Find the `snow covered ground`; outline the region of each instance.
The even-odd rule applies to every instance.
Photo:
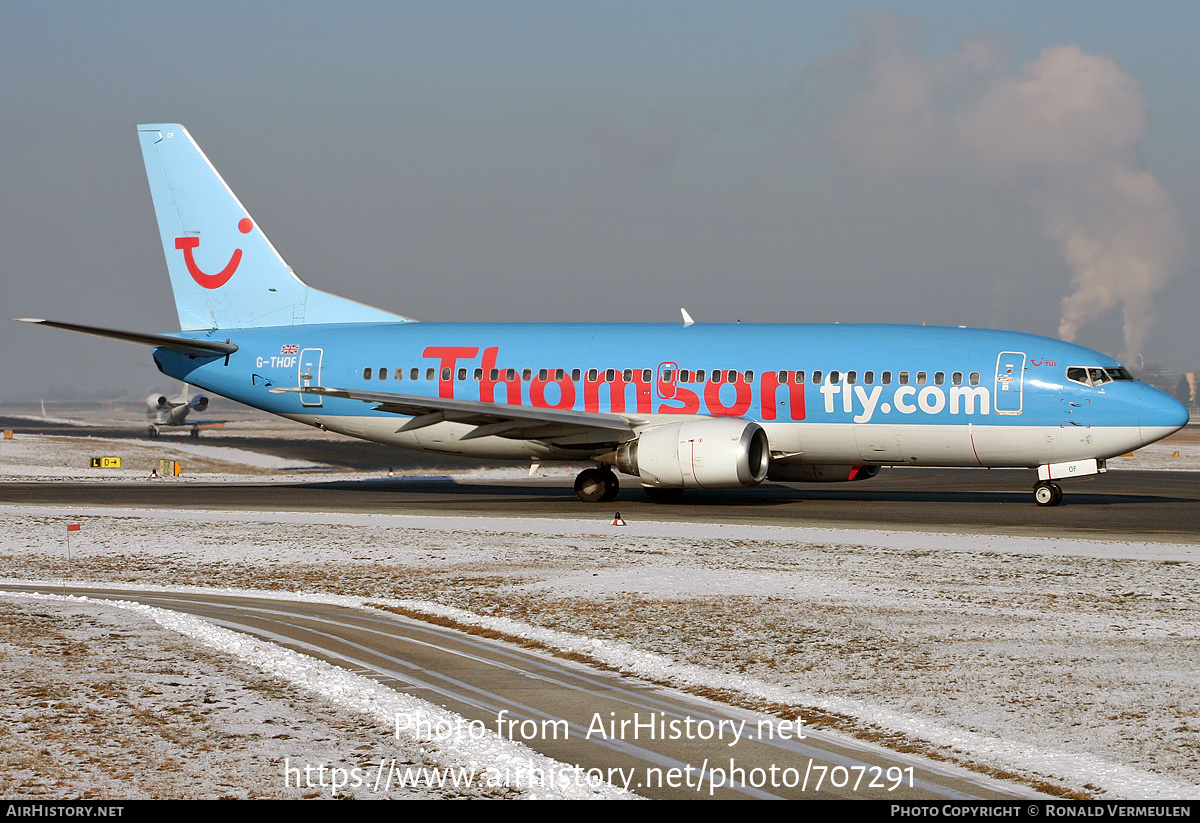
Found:
[[[15,578],[234,588],[375,600],[524,638],[640,675],[766,710],[797,709],[809,723],[1095,797],[1200,798],[1200,585],[1196,573],[1198,546],[690,523],[636,523],[613,528],[604,514],[588,520],[420,517],[399,515],[169,511],[0,506],[0,576]],[[0,599],[24,621],[5,638],[6,730],[0,749],[19,785],[0,785],[6,796],[61,796],[98,785],[98,796],[273,796],[282,791],[278,765],[288,748],[257,730],[189,765],[190,739],[170,750],[180,772],[134,795],[120,794],[120,778],[73,778],[73,770],[51,771],[66,742],[47,742],[55,717],[88,712],[87,679],[144,654],[151,670],[143,690],[160,692],[146,703],[133,676],[111,700],[165,716],[185,705],[219,725],[205,739],[242,733],[241,723],[288,722],[325,741],[329,762],[377,762],[382,754],[349,708],[303,699],[294,688],[249,669],[265,650],[237,663],[112,609],[88,604],[64,608]],[[124,733],[143,744],[148,764],[168,733],[131,709]],[[87,675],[57,677],[58,647],[99,649]],[[54,446],[58,467],[43,448],[30,450],[63,475],[79,473],[67,447]],[[157,668],[182,656],[190,662],[167,689]],[[20,476],[22,461],[3,448],[0,475]],[[3,746],[21,729],[31,766]],[[217,472],[274,471],[245,462],[213,464]],[[52,681],[35,694],[18,691],[34,673]],[[83,525],[72,537],[70,567],[63,547],[67,522]],[[286,694],[260,710],[251,702],[272,689]],[[215,780],[233,773],[265,775],[266,782]],[[420,749],[394,755],[422,763]],[[195,702],[209,692],[219,705]],[[314,748],[298,736],[295,751]]]
[[[332,773],[312,780],[286,779],[284,769],[288,764],[327,763],[368,770],[381,760],[415,768],[436,766],[437,762],[415,745],[397,745],[371,717],[314,698],[304,689],[156,624],[151,618],[110,605],[73,600],[6,596],[0,599],[1,713],[5,732],[0,737],[0,794],[8,798],[85,799],[318,797],[335,795]],[[505,796],[503,791],[415,789],[375,792],[347,785],[337,795],[390,797]]]
[[[0,793],[9,798],[232,798],[499,798],[616,799],[630,795],[598,781],[562,781],[547,785],[530,776],[561,773],[554,761],[491,733],[418,740],[396,736],[396,717],[403,717],[414,727],[456,729],[457,715],[323,662],[207,623],[192,616],[135,604],[95,601],[63,595],[0,595],[0,643],[5,677],[0,682],[6,734],[0,737]],[[458,770],[459,780],[437,780],[448,769]],[[60,665],[47,667],[48,655]]]

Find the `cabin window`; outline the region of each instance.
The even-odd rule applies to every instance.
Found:
[[[625,369],[622,375],[624,382],[632,382],[633,378],[633,373],[632,369]]]
[[[786,371],[780,371],[777,376],[779,384],[784,384],[788,383],[789,377],[789,373]]]
[[[452,373],[450,367],[442,367],[441,374],[440,381],[450,381],[452,378]]]
[[[672,370],[668,369],[664,369],[662,373],[661,381],[668,384],[672,382],[672,378],[674,374]]]
[[[706,370],[696,370],[694,377],[696,383],[704,383],[706,378]]]
[[[802,369],[795,372],[795,384],[803,384],[805,381],[805,373]]]
[[[980,382],[980,373],[976,372],[972,372],[969,377],[969,381],[971,386],[978,386]]]
[[[956,386],[961,386],[963,381],[963,376],[961,372],[954,372],[952,375],[952,384]]]
[[[850,371],[846,373],[846,381],[848,385],[852,385],[856,383],[857,379],[857,375],[855,371]]]
[[[398,381],[402,381],[404,376],[404,371],[403,367],[396,367],[393,376],[394,380]]]
[[[494,382],[499,380],[499,370],[494,368],[489,371],[489,380]]]
[[[828,382],[832,384],[841,382],[841,373],[835,370],[830,372],[828,376]]]
[[[587,375],[587,382],[597,382],[598,378],[598,370],[594,368],[588,370]]]
[[[371,379],[372,375],[372,367],[366,367],[363,371],[363,379],[367,380]]]
[[[684,383],[688,383],[692,382],[692,374],[690,370],[680,370],[679,377],[679,381]]]
[[[378,379],[382,381],[386,380],[388,375],[388,371],[387,367],[380,367],[378,371]]]
[[[820,384],[822,380],[822,372],[819,370],[814,370],[812,373],[812,384]]]
[[[473,379],[478,382],[482,381],[483,375],[483,370],[480,368],[476,368],[473,373]]]
[[[546,382],[548,378],[548,370],[544,368],[539,370],[538,375],[538,380],[542,382]]]
[[[616,374],[615,370],[610,368],[605,371],[605,382],[614,382],[616,378]]]
[[[728,370],[726,374],[726,381],[730,383],[737,383],[740,377],[739,373],[734,370]]]
[[[529,368],[525,368],[522,373],[522,380],[527,382],[531,381],[532,377],[532,370]]]
[[[565,379],[565,371],[562,369],[556,369],[554,380],[560,382]]]
[[[892,381],[892,373],[889,371],[884,371],[881,375],[881,383],[884,385],[890,385]]]
[[[906,371],[901,371],[898,376],[898,381],[900,385],[909,385],[909,373]]]
[[[512,368],[508,368],[505,372],[505,381],[515,381],[517,377],[516,370]]]
[[[575,382],[579,382],[581,373],[579,369],[573,369],[571,375],[572,375],[571,379]]]
[[[917,373],[916,377],[916,381],[917,385],[925,385],[927,381],[927,376],[925,372],[922,371]]]
[[[934,377],[934,381],[936,385],[943,385],[945,380],[945,373],[940,371],[935,373]]]
[[[646,383],[650,383],[652,379],[652,369],[644,369],[642,372],[642,382]]]
[[[874,383],[874,371],[866,371],[864,374],[864,384],[869,385]]]
[[[436,369],[432,367],[428,367],[426,370],[425,380],[430,381],[434,381],[436,374]]]
[[[747,370],[744,372],[744,376],[747,383],[752,383],[754,376],[754,370]]]

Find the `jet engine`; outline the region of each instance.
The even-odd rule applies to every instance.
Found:
[[[167,397],[163,395],[152,395],[147,398],[147,407],[152,413],[168,407],[169,405],[169,401]]]
[[[638,438],[621,445],[613,455],[613,462],[621,472],[641,477],[642,485],[651,488],[681,489],[692,488],[733,488],[758,484],[766,478],[770,461],[769,445],[765,431],[756,423],[730,418],[708,418],[656,426],[643,431]]]
[[[205,395],[198,395],[190,399],[189,404],[193,410],[202,412],[205,411],[209,403],[209,398]]]

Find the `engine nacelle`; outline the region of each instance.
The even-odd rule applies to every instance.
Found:
[[[784,464],[776,463],[771,466],[768,476],[769,480],[789,482],[842,482],[868,479],[877,475],[880,467],[847,464],[841,465],[806,464]]]
[[[766,478],[770,462],[769,445],[765,431],[758,424],[731,418],[685,420],[644,430],[637,439],[621,445],[615,454],[615,464],[620,471],[640,477],[644,486],[655,488],[733,488],[758,484]]]
[[[209,403],[209,398],[205,395],[197,395],[190,400],[189,404],[193,410],[202,412],[206,409]]]
[[[169,402],[167,397],[163,395],[153,395],[147,398],[147,406],[150,411],[158,411],[168,406]]]

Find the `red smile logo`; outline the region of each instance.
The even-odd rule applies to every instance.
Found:
[[[201,286],[208,289],[216,289],[227,283],[236,271],[241,260],[243,251],[239,249],[235,249],[227,265],[219,272],[215,274],[207,274],[198,267],[194,259],[193,250],[200,244],[200,238],[193,236],[189,237],[176,237],[175,247],[183,251],[186,265],[189,273],[194,280]],[[253,229],[253,222],[248,218],[242,218],[238,224],[238,230],[245,235]]]

